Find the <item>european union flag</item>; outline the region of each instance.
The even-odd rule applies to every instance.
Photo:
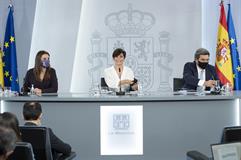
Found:
[[[231,5],[229,3],[228,5],[228,16],[227,20],[228,26],[228,30],[230,43],[230,47],[232,60],[233,78],[234,78],[234,90],[241,90],[241,69],[239,55],[237,45],[237,41],[236,37],[235,30],[232,17],[231,9]]]
[[[15,39],[14,26],[13,11],[13,7],[11,4],[9,7],[9,12],[7,20],[5,35],[3,50],[3,60],[4,78],[4,85],[7,87],[11,87],[11,90],[19,92],[19,82],[17,68],[16,46]]]

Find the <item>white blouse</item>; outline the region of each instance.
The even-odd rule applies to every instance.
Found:
[[[108,87],[116,89],[120,88],[119,87],[118,85],[120,80],[134,80],[134,74],[132,70],[128,67],[124,66],[123,69],[120,79],[118,75],[118,74],[115,69],[114,66],[112,66],[110,67],[105,69],[104,72],[104,77],[106,82],[108,86]],[[123,87],[125,87],[124,85]],[[129,88],[129,85],[128,86]]]

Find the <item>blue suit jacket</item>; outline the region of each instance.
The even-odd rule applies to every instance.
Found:
[[[184,84],[184,88],[191,90],[196,90],[198,85],[198,83],[200,79],[198,79],[198,74],[197,67],[195,61],[193,62],[189,62],[184,65],[183,76]],[[211,65],[208,64],[206,67],[205,71],[206,75],[205,73],[206,80],[219,80],[215,70],[215,67]],[[206,90],[208,90],[211,88],[207,87]]]

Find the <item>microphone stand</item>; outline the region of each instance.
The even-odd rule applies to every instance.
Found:
[[[213,73],[212,74],[211,70],[209,70],[206,66],[206,71],[208,71],[211,77],[211,80],[214,80],[216,81],[215,87],[214,85],[214,89],[213,91],[211,87],[211,92],[210,93],[214,95],[219,95],[221,93],[220,90],[220,83],[218,82],[216,82],[220,80],[216,80],[215,79]]]
[[[121,83],[119,87],[119,92],[116,92],[116,95],[120,96],[125,95],[125,92],[121,90]],[[119,67],[119,71],[120,77],[119,76],[120,80],[121,82],[121,69]]]

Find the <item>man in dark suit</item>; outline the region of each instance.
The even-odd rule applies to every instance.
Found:
[[[204,89],[209,90],[215,86],[216,80],[218,80],[218,79],[214,66],[208,64],[209,62],[209,58],[210,54],[209,51],[203,48],[198,48],[200,49],[197,49],[195,54],[195,58],[194,62],[187,62],[184,67],[183,75],[184,83],[184,88],[191,90],[197,90],[198,86],[200,89],[200,87]]]
[[[26,102],[23,107],[23,116],[25,121],[25,125],[28,126],[40,126],[41,124],[42,111],[41,104],[37,102]],[[51,129],[49,127],[49,133],[51,146],[54,160],[59,159],[57,160],[63,159],[60,157],[65,157],[69,155],[71,152],[71,147],[69,144],[65,143],[55,135]],[[60,156],[58,155],[63,154]]]

